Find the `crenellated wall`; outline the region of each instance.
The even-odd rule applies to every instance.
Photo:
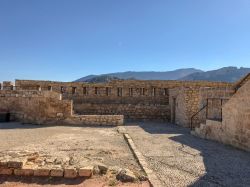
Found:
[[[213,87],[223,87],[231,84],[229,83],[198,81],[140,81],[136,80],[114,81],[100,84],[72,82],[64,83],[66,82],[39,81],[21,80],[16,80],[17,89],[25,89],[52,90],[62,94],[63,99],[72,99],[74,104],[74,111],[79,114],[89,114],[96,115],[94,114],[107,115],[124,115],[125,119],[136,120],[153,120],[170,121],[169,90],[169,89],[179,87],[187,87],[198,88],[206,86]]]

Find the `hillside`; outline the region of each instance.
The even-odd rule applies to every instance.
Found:
[[[93,82],[97,79],[99,82],[101,79],[106,80],[104,79],[109,79],[108,76],[111,79],[115,77],[115,79],[128,79],[147,80],[177,80],[185,76],[198,72],[202,72],[203,71],[196,69],[192,68],[188,68],[186,69],[180,69],[172,71],[158,72],[153,71],[147,72],[139,72],[131,71],[114,73],[98,75],[91,75],[84,77],[81,78],[75,81],[76,82]]]
[[[215,81],[230,82],[234,82],[238,80],[247,74],[250,73],[250,68],[246,68],[228,67],[223,67],[225,68],[221,68],[221,69],[204,72],[197,72],[184,77],[178,80],[200,80]]]

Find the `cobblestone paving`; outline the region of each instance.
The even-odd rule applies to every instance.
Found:
[[[250,186],[250,153],[235,149],[235,148],[211,141],[200,139],[189,134],[189,130],[171,124],[155,123],[133,123],[135,124],[130,124],[125,127],[135,143],[137,147],[145,157],[152,170],[154,170],[164,186],[220,186],[233,186],[231,187],[240,186]]]

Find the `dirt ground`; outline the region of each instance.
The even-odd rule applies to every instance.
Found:
[[[59,126],[52,126],[22,125],[18,123],[0,123],[0,153],[3,154],[14,151],[22,151],[37,152],[41,155],[54,158],[66,158],[71,159],[71,166],[80,165],[85,166],[96,163],[102,163],[111,166],[115,166],[129,169],[136,172],[140,172],[141,169],[135,160],[129,148],[122,135],[118,133],[116,128],[102,127],[81,127]]]
[[[79,168],[81,167],[98,164],[100,163],[112,167],[128,169],[134,172],[135,176],[144,175],[144,173],[136,161],[132,153],[122,135],[118,133],[116,127],[94,127],[60,126],[48,126],[28,125],[24,125],[17,123],[0,123],[0,156],[3,156],[7,154],[19,154],[23,152],[39,153],[39,157],[45,157],[46,164],[51,161],[52,162],[56,161],[64,162],[70,165],[70,166]],[[100,182],[111,182],[108,180],[100,179]],[[102,185],[96,184],[96,186],[104,186]],[[85,185],[83,182],[80,186]],[[85,183],[89,183],[88,179]]]
[[[30,177],[26,177],[6,176],[0,176],[0,186],[3,187],[42,187],[40,186],[47,187],[62,187],[66,186],[77,187],[106,187],[111,186],[115,183],[109,183],[107,178],[103,177],[94,177],[90,179],[85,179],[79,178],[75,179],[53,178]],[[149,183],[147,182],[133,183],[123,183],[119,182],[114,185],[117,187],[150,187]]]
[[[232,147],[211,141],[198,138],[191,135],[190,136],[189,129],[182,128],[175,125],[165,123],[138,123],[125,126],[125,127],[139,150],[145,157],[150,167],[157,175],[163,186],[174,187],[191,186],[204,187],[202,186],[211,187],[217,186],[232,187],[245,187],[250,186],[250,153],[239,150]]]

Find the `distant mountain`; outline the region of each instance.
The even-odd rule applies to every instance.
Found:
[[[93,76],[95,77],[89,76],[90,78],[85,80],[84,82],[95,83],[103,83],[108,82],[114,80],[121,80],[120,78],[112,76],[107,75],[104,75],[100,76]]]
[[[99,75],[91,75],[84,77],[81,78],[75,81],[76,82],[93,82],[103,80],[112,80],[113,78],[118,79],[127,79],[146,80],[177,80],[181,78],[197,72],[201,72],[203,71],[196,69],[192,68],[188,68],[186,69],[180,69],[172,71],[158,72],[153,71],[145,72],[137,72],[131,71],[114,73]]]
[[[223,67],[225,68],[221,68],[221,69],[204,72],[198,72],[191,74],[179,79],[180,80],[192,80],[190,81],[196,80],[200,80],[215,81],[230,82],[234,82],[245,76],[246,74],[250,73],[250,68],[246,68],[240,67],[242,68],[232,67]]]

